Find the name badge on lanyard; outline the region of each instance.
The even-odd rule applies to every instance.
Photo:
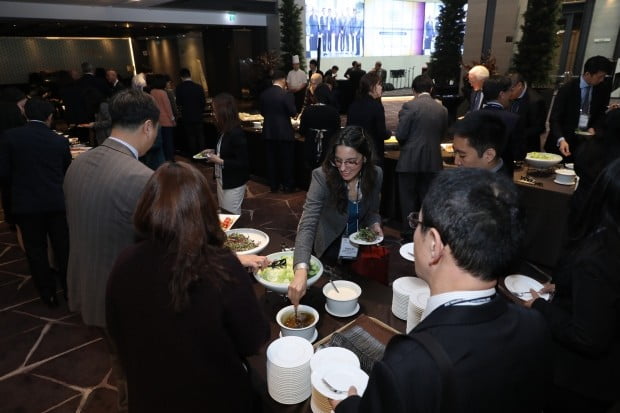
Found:
[[[578,128],[582,130],[586,130],[588,127],[589,119],[589,115],[584,113],[581,113],[579,117],[579,121]]]
[[[339,259],[352,260],[356,259],[358,255],[359,247],[350,242],[348,236],[343,236],[341,239],[339,254]]]

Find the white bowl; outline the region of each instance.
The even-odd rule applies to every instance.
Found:
[[[562,183],[570,184],[574,183],[576,175],[575,171],[570,169],[558,169],[555,171],[556,175],[556,180]]]
[[[263,285],[266,289],[283,294],[287,294],[289,283],[276,283],[267,281],[259,275],[260,271],[254,274],[257,281]],[[321,276],[323,272],[323,266],[319,259],[314,256],[311,256],[311,264],[318,267],[317,273],[313,276],[308,278],[307,283],[307,287],[309,287],[315,283]],[[289,259],[292,263],[293,255],[293,251],[282,251],[267,255],[267,258],[272,262],[285,257],[290,257]]]
[[[264,232],[256,229],[248,228],[240,228],[238,229],[232,229],[225,232],[227,236],[231,234],[240,234],[246,236],[257,244],[257,246],[251,249],[243,251],[237,251],[236,254],[240,255],[259,254],[269,243],[270,239],[268,235]]]
[[[319,313],[313,308],[309,306],[300,304],[297,309],[300,312],[311,313],[314,317],[314,321],[306,327],[300,328],[293,328],[285,326],[283,322],[283,319],[294,314],[294,306],[290,305],[281,309],[276,316],[276,320],[280,328],[282,336],[296,336],[304,338],[309,341],[311,341],[316,331],[316,325],[319,319]]]
[[[557,164],[562,161],[562,157],[559,155],[551,153],[537,152],[531,152],[526,155],[525,161],[530,165],[536,168],[545,169]],[[532,156],[543,156],[543,158],[537,158]]]
[[[360,286],[353,282],[345,280],[333,280],[340,293],[337,293],[331,283],[324,284],[323,293],[326,298],[326,303],[330,312],[334,314],[349,314],[354,311],[358,303],[358,299],[361,294],[362,290]]]

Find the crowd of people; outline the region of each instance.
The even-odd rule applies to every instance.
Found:
[[[363,411],[415,412],[430,411],[606,412],[617,401],[620,384],[620,253],[620,108],[607,108],[610,94],[603,81],[610,61],[598,55],[587,60],[583,76],[560,87],[554,104],[549,110],[520,74],[492,75],[481,65],[469,70],[472,91],[468,113],[449,128],[448,112],[433,95],[433,79],[421,74],[412,83],[413,99],[401,107],[395,132],[401,151],[396,167],[400,194],[403,242],[414,241],[415,273],[430,285],[431,295],[420,324],[407,335],[399,335],[390,342],[382,360],[375,365],[363,397],[352,387],[345,401],[331,403],[336,412]],[[271,335],[244,268],[259,269],[269,264],[265,256],[237,256],[224,246],[225,236],[218,223],[217,208],[240,214],[249,177],[248,147],[234,97],[226,92],[213,98],[213,111],[219,137],[207,160],[213,167],[216,195],[211,193],[207,176],[189,163],[176,158],[172,130],[179,116],[193,154],[205,149],[202,115],[206,96],[187,69],[180,71],[181,82],[173,93],[165,75],[134,76],[131,87],[120,87],[116,71],[108,71],[108,84],[97,81],[90,65],[84,64],[82,78],[70,87],[66,102],[71,123],[96,130],[97,146],[72,161],[68,141],[51,130],[55,108],[50,102],[8,90],[2,108],[3,133],[0,139],[0,164],[5,212],[20,229],[35,288],[47,306],[58,306],[58,287],[72,311],[79,312],[85,324],[100,328],[109,342],[121,405],[131,411],[194,411],[208,405],[223,411],[254,411],[258,405],[245,358],[258,352]],[[311,179],[295,239],[294,274],[287,296],[295,306],[305,295],[311,253],[327,263],[356,260],[359,252],[348,236],[364,227],[383,237],[383,222],[379,213],[384,172],[384,140],[390,136],[381,99],[383,80],[380,64],[367,74],[355,68],[344,76],[358,77],[357,98],[349,107],[343,129],[332,83],[338,68],[331,68],[325,77],[313,61],[307,75],[296,61],[291,72],[273,71],[272,85],[259,96],[270,191],[294,192],[295,132],[290,118],[298,117],[304,142],[303,162]],[[496,292],[497,282],[520,257],[525,222],[512,176],[514,162],[541,148],[547,109],[552,127],[545,147],[570,159],[586,180],[574,197],[566,259],[555,267],[552,281],[519,307]],[[444,171],[439,142],[452,136],[456,168]],[[86,114],[71,111],[72,99],[91,111]],[[48,244],[55,254],[52,267],[48,255]],[[538,296],[552,291],[551,302]],[[580,128],[592,136],[581,140]]]

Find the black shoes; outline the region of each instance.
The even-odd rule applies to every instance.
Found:
[[[59,306],[58,298],[57,297],[55,293],[51,295],[42,296],[41,299],[49,308],[55,308]]]

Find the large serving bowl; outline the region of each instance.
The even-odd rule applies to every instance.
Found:
[[[271,282],[262,277],[264,270],[262,270],[255,273],[256,280],[263,285],[266,289],[283,294],[287,294],[289,282],[283,283]],[[315,256],[311,256],[311,265],[317,268],[316,274],[308,277],[307,286],[309,287],[315,283],[321,276],[323,272],[323,265]],[[268,259],[273,262],[283,258],[287,258],[287,265],[290,266],[290,270],[292,271],[293,251],[282,251],[267,255]]]
[[[304,313],[313,316],[313,321],[309,324],[300,328],[289,327],[285,325],[285,321],[287,318],[295,316],[295,310],[293,305],[286,306],[278,312],[276,316],[276,320],[280,328],[282,336],[298,336],[306,339],[309,341],[313,341],[312,339],[316,331],[316,325],[319,319],[319,313],[313,308],[309,306],[300,304],[297,308],[298,313],[300,317],[304,317]]]
[[[550,153],[542,152],[528,152],[525,160],[528,164],[535,168],[544,169],[549,168],[561,162],[563,158],[559,155]]]
[[[361,294],[362,290],[360,286],[353,282],[345,280],[334,280],[333,282],[337,287],[339,292],[336,291],[331,283],[327,283],[323,288],[323,293],[326,298],[326,304],[331,313],[336,314],[349,314],[355,310],[358,304],[358,299]]]

